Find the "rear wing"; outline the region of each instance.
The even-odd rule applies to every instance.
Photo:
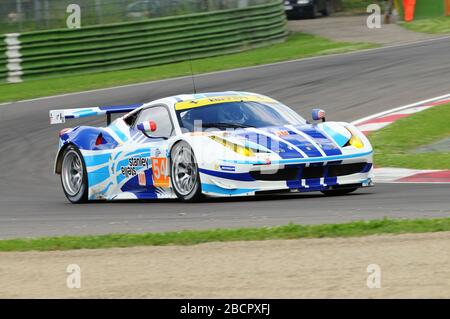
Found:
[[[138,108],[144,104],[132,104],[134,105],[118,106],[105,106],[89,108],[68,109],[54,110],[49,111],[50,124],[60,124],[65,123],[67,119],[74,119],[94,116],[107,115],[107,125],[111,124],[111,114],[123,113],[127,113],[132,111]]]

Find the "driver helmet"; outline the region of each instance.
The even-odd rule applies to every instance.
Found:
[[[221,122],[227,123],[244,124],[246,120],[246,118],[245,113],[241,106],[241,105],[236,104],[238,105],[223,108],[221,113],[220,111],[219,116],[220,123]]]

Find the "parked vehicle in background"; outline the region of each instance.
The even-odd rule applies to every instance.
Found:
[[[332,5],[331,0],[285,0],[284,5],[287,16],[289,19],[308,18],[316,18],[319,14],[319,13],[323,16],[328,16],[332,11]]]

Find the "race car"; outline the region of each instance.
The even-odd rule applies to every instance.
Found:
[[[80,126],[62,129],[59,135],[59,147],[55,163],[55,173],[60,175],[63,190],[68,200],[73,203],[80,203],[92,200],[117,200],[175,198],[188,202],[201,200],[205,197],[223,197],[265,194],[269,192],[304,192],[319,191],[327,195],[344,195],[362,187],[372,186],[373,172],[373,152],[370,142],[354,125],[342,122],[326,122],[324,110],[316,109],[312,110],[312,122],[308,121],[282,103],[263,95],[244,92],[219,92],[168,97],[144,104],[56,110],[50,111],[50,124],[64,123],[69,119],[106,115],[107,127]]]

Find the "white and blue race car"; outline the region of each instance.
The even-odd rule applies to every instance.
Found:
[[[252,195],[278,191],[299,192],[319,191],[327,195],[347,194],[361,187],[371,186],[373,177],[373,150],[367,138],[353,125],[342,122],[325,122],[325,111],[313,109],[313,123],[308,122],[287,106],[271,98],[258,94],[239,92],[220,92],[169,97],[140,105],[100,107],[49,111],[51,124],[65,123],[67,119],[106,115],[108,120],[107,127],[81,126],[63,129],[60,133],[60,142],[54,171],[61,176],[62,187],[68,200],[74,204],[93,200],[109,200],[178,198],[183,201],[196,201],[206,196],[222,197]],[[112,122],[111,118],[114,113],[127,113]]]

